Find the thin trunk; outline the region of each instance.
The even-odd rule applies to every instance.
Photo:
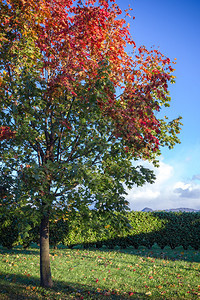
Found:
[[[53,286],[53,281],[52,281],[50,265],[49,248],[49,215],[43,215],[41,222],[40,229],[40,285],[43,287],[49,288]]]

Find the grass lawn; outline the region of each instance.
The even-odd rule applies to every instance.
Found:
[[[162,250],[155,245],[150,250],[140,246],[139,249],[129,248],[125,250],[91,249],[71,249],[62,248],[57,250],[51,250],[51,266],[54,285],[53,289],[46,289],[39,287],[39,250],[36,246],[24,251],[22,248],[15,248],[11,250],[0,248],[0,299],[6,300],[9,299],[171,299],[200,299],[200,251],[196,251],[192,249],[185,250],[181,247],[171,250],[168,246]]]

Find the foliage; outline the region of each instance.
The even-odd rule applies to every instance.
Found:
[[[7,126],[1,126],[0,129],[0,140],[2,140],[6,139],[6,140],[10,138],[13,138],[15,135],[15,133],[9,130],[11,129]]]
[[[12,171],[3,164],[1,164],[0,173],[0,195],[1,199],[0,208],[0,243],[6,247],[11,248],[15,245],[22,244],[26,247],[33,241],[36,241],[36,236],[38,242],[38,229],[36,233],[36,225],[38,225],[38,211],[27,203],[27,195],[22,188],[20,180],[16,180],[15,176],[13,176]]]
[[[165,246],[169,246],[173,249],[179,246],[183,246],[185,250],[191,245],[195,250],[200,249],[200,213],[179,213],[157,212],[153,213],[137,212],[133,211],[127,214],[127,219],[131,228],[128,229],[126,224],[122,225],[119,222],[117,227],[115,223],[110,222],[109,219],[102,218],[97,222],[95,218],[89,223],[91,228],[85,229],[85,223],[78,223],[77,219],[73,221],[70,227],[69,232],[65,239],[65,245],[70,246],[78,244],[82,244],[86,247],[91,246],[101,247],[105,245],[110,248],[118,246],[125,248],[129,246],[133,246],[137,248],[142,245],[151,248],[155,242],[163,249]],[[119,220],[120,214],[117,214],[115,218]],[[98,226],[95,228],[95,223]],[[85,230],[84,234],[81,233]],[[119,229],[119,224],[121,225]]]
[[[5,247],[11,249],[15,246],[20,244],[21,246],[22,244],[24,248],[28,248],[32,242],[39,242],[39,229],[38,220],[35,224],[34,220],[30,219],[30,218],[29,214],[25,214],[25,211],[18,215],[14,212],[10,211],[4,209],[4,214],[0,214],[0,244]],[[2,208],[0,211],[2,212]]]
[[[50,245],[56,247],[61,243],[71,248],[74,247],[86,248],[94,246],[98,248],[105,246],[112,249],[116,247],[126,248],[130,246],[137,248],[142,245],[150,249],[156,242],[162,249],[167,246],[173,249],[180,246],[186,249],[190,246],[197,250],[200,249],[200,213],[179,213],[157,212],[153,213],[141,212],[129,212],[126,217],[121,213],[100,216],[95,211],[91,211],[87,221],[77,213],[71,220],[63,218],[56,222],[50,221]],[[21,243],[24,247],[29,246],[31,242],[38,242],[39,229],[38,225],[29,229],[28,234],[20,235],[20,218],[0,218],[0,223],[2,230],[0,242],[3,246],[10,248]],[[27,220],[26,222],[31,226],[31,222]]]
[[[64,239],[68,234],[69,228],[68,230],[69,225],[67,221],[62,218],[56,222],[50,222],[50,245],[54,246],[56,248],[58,244],[63,243],[64,245]]]
[[[0,231],[0,242],[2,246],[8,248],[8,249],[12,249],[15,245],[18,245],[18,229],[17,218],[13,218],[15,217],[9,219],[2,216],[1,215],[0,222],[0,226],[1,224]]]
[[[169,106],[170,101],[168,83],[174,83],[172,62],[157,50],[147,50],[143,45],[137,49],[129,33],[128,27],[120,9],[113,0],[109,2],[104,0],[73,1],[69,0],[46,1],[18,0],[0,0],[0,86],[0,128],[10,128],[10,138],[0,138],[0,153],[1,159],[20,188],[20,198],[15,192],[13,203],[31,211],[33,207],[37,209],[37,216],[41,223],[40,239],[42,256],[44,249],[48,249],[49,218],[53,219],[55,211],[60,214],[57,220],[67,213],[73,214],[78,211],[88,217],[91,205],[98,212],[127,210],[129,205],[125,199],[126,187],[131,188],[134,184],[141,185],[146,181],[152,183],[155,178],[151,171],[141,166],[133,167],[131,161],[139,158],[152,160],[156,165],[156,156],[160,154],[160,146],[172,147],[179,141],[177,137],[181,124],[179,118],[168,123],[166,119],[159,119],[157,115],[162,106]],[[133,45],[133,55],[127,55],[126,45]],[[41,285],[52,286],[52,281],[49,283],[41,281]],[[50,270],[50,266],[43,269]],[[43,278],[50,278],[50,274]],[[47,257],[43,261],[48,262]]]
[[[168,96],[168,82],[173,81],[171,61],[156,50],[147,51],[145,47],[140,47],[133,60],[125,51],[126,44],[134,45],[124,19],[118,19],[122,11],[114,4],[110,6],[106,1],[93,2],[89,1],[85,4],[62,1],[55,2],[9,1],[1,3],[1,46],[0,65],[2,70],[1,77],[1,123],[9,125],[16,134],[15,138],[8,141],[2,141],[2,158],[11,169],[16,171],[32,194],[31,202],[39,207],[43,201],[47,207],[58,204],[62,205],[67,200],[69,205],[78,209],[81,199],[85,198],[83,206],[91,204],[93,194],[98,203],[97,207],[105,203],[105,207],[123,208],[122,201],[115,207],[112,201],[125,192],[120,182],[124,181],[130,188],[134,183],[141,184],[146,180],[152,182],[152,173],[145,175],[141,169],[131,167],[130,159],[144,158],[155,159],[155,153],[159,153],[158,144],[172,146],[178,141],[176,136],[180,124],[178,119],[167,125],[164,120],[157,119],[155,112],[159,111],[162,105],[167,106],[170,100]],[[101,199],[102,190],[106,190],[109,185],[108,195],[103,195],[108,201]],[[121,96],[116,96],[115,89],[120,86],[122,91]]]

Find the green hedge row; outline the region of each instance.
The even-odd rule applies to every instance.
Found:
[[[35,224],[30,220],[22,220],[15,216],[2,216],[0,219],[0,245],[9,249],[11,249],[15,246],[19,245],[23,245],[24,248],[28,248],[31,243],[35,243],[39,244],[39,240],[40,228],[39,224]],[[64,243],[64,239],[68,233],[68,224],[62,218],[58,222],[54,223],[50,223],[50,245],[56,247],[60,243]]]
[[[78,214],[71,220],[65,221],[63,218],[56,222],[50,224],[50,245],[55,246],[61,243],[69,247],[81,245],[84,247],[96,247],[100,248],[104,245],[109,248],[113,248],[117,246],[124,248],[131,246],[135,247],[144,246],[151,248],[155,242],[162,248],[169,246],[173,249],[179,246],[183,246],[185,250],[190,246],[197,250],[200,249],[200,213],[190,213],[158,212],[131,212],[127,214],[125,220],[120,213],[108,216],[98,216],[95,212],[91,211],[86,221],[82,216]],[[25,248],[32,242],[38,242],[39,238],[39,226],[28,223],[29,230],[25,231],[23,235],[20,232],[20,223],[16,216],[9,219],[4,218],[0,218],[0,244],[6,247],[10,248],[18,244],[23,244]]]
[[[197,250],[200,249],[200,213],[190,213],[158,212],[136,212],[132,211],[127,216],[132,229],[128,229],[125,225],[120,228],[116,228],[110,224],[104,223],[104,230],[94,230],[91,225],[90,229],[82,234],[83,228],[76,226],[78,224],[72,224],[68,234],[64,240],[65,245],[72,246],[75,244],[82,244],[84,247],[95,246],[99,248],[104,245],[109,248],[113,248],[117,246],[124,248],[131,246],[137,248],[140,246],[144,246],[151,248],[154,243],[157,243],[162,249],[166,246],[170,246],[173,250],[175,247],[182,246],[185,250],[190,246]],[[102,229],[102,226],[98,227]]]

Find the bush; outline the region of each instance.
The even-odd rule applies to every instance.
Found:
[[[100,248],[104,245],[109,248],[114,248],[117,246],[124,248],[131,246],[135,247],[144,246],[150,249],[156,242],[162,249],[166,246],[170,246],[173,250],[175,247],[182,246],[185,250],[190,246],[197,250],[200,249],[200,213],[185,213],[163,212],[131,212],[125,215],[118,213],[107,215],[98,215],[97,212],[90,211],[86,218],[77,212],[72,221],[61,219],[56,222],[50,222],[50,245],[56,247],[60,242],[69,247],[73,247],[77,245],[82,245],[85,247],[95,247]],[[38,243],[39,239],[39,225],[27,220],[22,222],[19,218],[7,215],[0,218],[0,242],[4,247],[11,248],[21,243],[26,248],[32,242]]]
[[[119,246],[122,248],[133,246],[136,248],[143,246],[151,248],[155,242],[163,249],[165,246],[169,246],[173,249],[178,246],[182,246],[186,249],[191,246],[195,249],[200,249],[200,213],[190,213],[158,212],[135,212],[133,211],[127,214],[127,218],[132,229],[127,228],[125,223],[122,225],[120,230],[112,224],[108,226],[105,219],[98,220],[98,229],[90,221],[90,228],[87,230],[79,219],[79,223],[75,222],[70,225],[69,233],[65,239],[65,245],[70,246],[77,244],[82,244],[86,247],[95,245],[99,248],[105,245],[109,248],[113,248]],[[82,235],[83,227],[85,228],[85,233]],[[97,220],[94,218],[93,222],[97,222]],[[87,242],[85,237],[85,236],[87,236]],[[115,214],[118,218],[119,215]]]
[[[11,249],[15,246],[18,245],[19,241],[18,226],[18,222],[17,218],[13,217],[3,216],[0,219],[0,244],[4,247]]]

